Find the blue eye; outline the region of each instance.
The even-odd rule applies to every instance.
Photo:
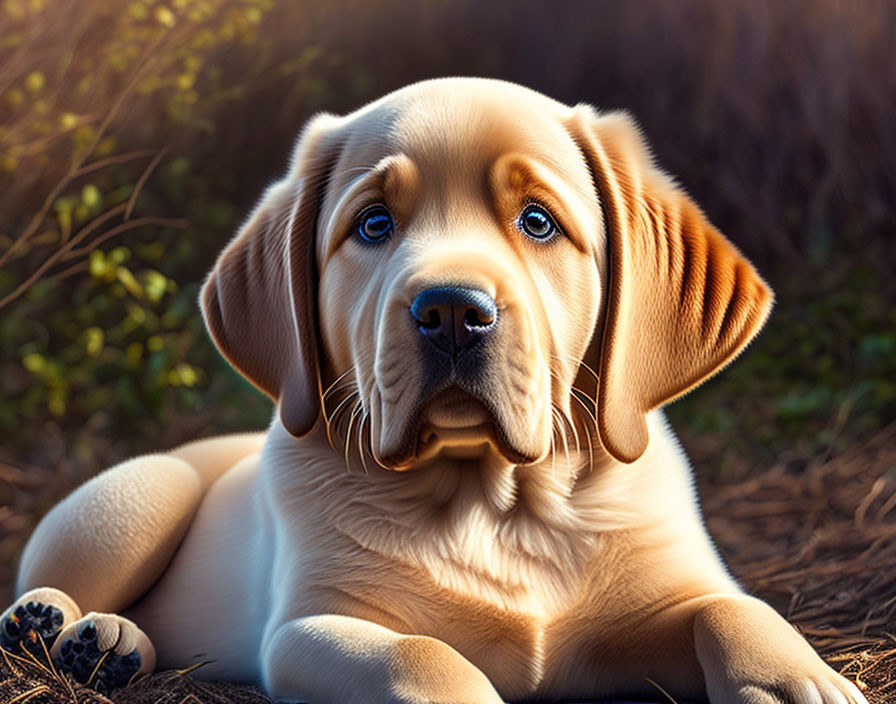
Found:
[[[521,230],[527,235],[535,239],[542,240],[546,240],[556,233],[558,229],[552,217],[542,207],[535,205],[528,205],[522,212],[519,218],[518,225]]]
[[[392,217],[388,210],[382,206],[375,206],[363,212],[358,225],[358,233],[362,239],[368,242],[378,242],[388,237],[394,229],[394,225]]]

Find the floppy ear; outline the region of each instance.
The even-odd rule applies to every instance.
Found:
[[[320,391],[316,302],[317,281],[315,239],[317,217],[328,171],[335,156],[330,126],[335,118],[322,114],[308,123],[297,145],[289,175],[268,189],[247,222],[220,255],[201,292],[200,301],[206,325],[218,349],[231,364],[257,387],[279,403],[281,418],[286,429],[295,436],[305,435],[314,426],[320,411]]]
[[[771,310],[772,292],[749,262],[708,221],[699,208],[673,180],[657,168],[634,121],[625,113],[598,114],[588,106],[577,106],[573,131],[589,163],[604,213],[608,252],[608,276],[599,363],[597,406],[598,433],[605,449],[618,460],[632,463],[646,450],[648,438],[645,414],[692,389],[731,361],[752,340]]]

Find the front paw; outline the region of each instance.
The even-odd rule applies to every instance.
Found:
[[[855,685],[826,665],[799,633],[769,606],[756,599],[742,595],[727,595],[712,599],[700,609],[695,619],[695,648],[704,673],[707,693],[711,704],[867,704],[867,700]]]
[[[440,640],[425,636],[402,636],[393,646],[390,677],[391,701],[402,704],[503,704],[503,700],[485,675],[448,645]]]
[[[866,699],[853,684],[827,667],[827,672],[813,675],[793,676],[783,681],[748,684],[740,687],[732,698],[717,695],[711,697],[711,703],[718,701],[740,704],[867,704]]]

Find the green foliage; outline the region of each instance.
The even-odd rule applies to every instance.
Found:
[[[148,449],[161,431],[169,444],[206,431],[201,422],[213,417],[210,406],[223,398],[243,411],[232,415],[230,428],[265,424],[271,405],[233,375],[206,339],[196,303],[199,271],[192,265],[199,249],[208,248],[210,257],[235,227],[237,210],[222,199],[196,197],[189,151],[197,136],[215,129],[209,117],[233,98],[222,90],[232,88],[215,62],[216,52],[256,44],[258,24],[273,5],[269,0],[138,0],[126,5],[99,2],[78,8],[50,2],[6,0],[0,7],[0,17],[11,30],[0,48],[0,64],[16,66],[19,74],[0,89],[0,206],[0,373],[4,382],[0,408],[0,435],[9,454],[29,453],[31,462],[47,463],[39,438],[49,422],[81,449],[80,460],[95,465],[114,436],[134,435],[133,450]],[[180,131],[180,140],[157,142],[173,129]],[[112,437],[94,438],[97,428]]]

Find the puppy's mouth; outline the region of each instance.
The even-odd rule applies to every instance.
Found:
[[[484,404],[469,394],[455,387],[449,389],[436,397],[424,409],[419,427],[416,458],[419,463],[439,455],[468,458],[478,457],[490,451],[494,444],[491,418]]]
[[[431,400],[421,408],[416,422],[410,424],[409,442],[405,452],[383,459],[392,470],[403,471],[418,467],[438,457],[465,458],[472,459],[482,457],[490,453],[502,455],[510,461],[518,463],[527,459],[515,451],[484,402],[456,386],[452,386],[432,396]]]

